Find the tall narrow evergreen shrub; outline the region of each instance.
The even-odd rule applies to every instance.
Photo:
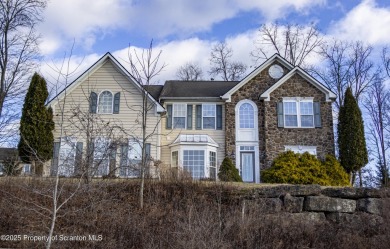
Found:
[[[346,91],[343,105],[340,108],[338,120],[338,135],[339,157],[341,165],[351,176],[351,184],[354,180],[354,177],[358,171],[368,163],[368,156],[364,132],[364,126],[361,112],[356,100],[353,95],[350,87],[348,87]]]
[[[33,173],[40,175],[42,174],[42,170],[43,162],[51,159],[53,152],[53,142],[54,140],[52,131],[54,130],[53,113],[51,108],[46,108],[45,103],[48,97],[48,92],[45,79],[36,73],[32,77],[30,84],[25,100],[22,111],[22,115],[20,123],[20,140],[18,145],[19,155],[23,162],[28,163],[32,163],[33,167]]]

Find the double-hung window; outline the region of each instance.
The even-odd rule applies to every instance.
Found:
[[[140,165],[142,161],[142,141],[137,140],[132,138],[133,139],[129,139],[128,143],[122,145],[122,152],[121,166],[120,175],[126,177],[135,177],[139,176],[139,173]]]
[[[217,174],[216,170],[217,172],[216,163],[216,152],[214,151],[209,151],[209,174],[211,179],[216,179]]]
[[[62,137],[61,140],[61,144],[59,152],[59,156],[58,173],[61,176],[69,176],[73,175],[74,171],[75,164],[76,146],[76,139],[72,137]]]
[[[172,162],[171,166],[173,167],[177,167],[178,165],[178,159],[179,159],[178,155],[178,151],[173,151],[172,154]]]
[[[302,100],[299,99],[295,100],[283,100],[284,126],[287,127],[304,127],[309,128],[314,127],[314,121],[313,100]]]
[[[300,115],[301,127],[314,127],[313,102],[309,101],[301,101],[300,103],[299,101],[300,107]]]
[[[203,129],[215,129],[216,123],[216,105],[214,104],[203,104],[202,109],[203,125]]]
[[[173,107],[173,127],[176,128],[180,128],[184,129],[186,126],[186,113],[187,105],[185,104],[174,104]]]
[[[101,176],[108,175],[109,171],[109,156],[111,152],[110,145],[110,140],[106,138],[102,137],[99,137],[95,139],[94,146],[94,162],[93,175],[97,176]]]

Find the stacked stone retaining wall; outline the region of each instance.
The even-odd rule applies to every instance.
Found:
[[[280,185],[276,186],[264,186],[251,190],[242,200],[243,210],[243,214],[252,210],[257,210],[269,217],[284,217],[301,220],[307,220],[313,222],[322,222],[326,221],[340,223],[353,223],[356,225],[367,223],[374,225],[382,223],[384,215],[388,215],[390,211],[390,189],[345,188],[322,187],[318,185]]]

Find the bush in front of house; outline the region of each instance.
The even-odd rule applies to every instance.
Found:
[[[331,156],[327,156],[325,160],[321,161],[314,156],[308,153],[300,154],[296,154],[290,150],[279,155],[273,162],[271,168],[261,171],[262,182],[269,183],[307,184],[317,184],[325,186],[345,186],[349,185],[348,176],[337,160]]]
[[[226,157],[225,158],[222,163],[219,170],[218,176],[221,181],[227,181],[238,182],[242,182],[242,179],[237,168],[235,166],[230,158]]]

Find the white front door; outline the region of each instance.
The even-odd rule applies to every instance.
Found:
[[[254,152],[242,152],[241,155],[241,172],[242,180],[245,182],[255,182],[255,178],[253,177],[255,176],[254,171]]]

